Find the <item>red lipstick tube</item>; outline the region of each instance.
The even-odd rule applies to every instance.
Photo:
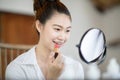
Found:
[[[55,53],[54,57],[55,59],[58,55],[58,50],[59,46],[56,44],[55,43],[54,50]]]

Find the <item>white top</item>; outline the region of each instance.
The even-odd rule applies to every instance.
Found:
[[[43,74],[41,69],[40,68],[37,63],[35,52],[35,47],[32,48],[28,51],[23,54],[22,54],[19,56],[8,65],[6,69],[6,76],[5,74],[6,80],[45,80],[45,78]],[[65,62],[65,67],[62,73],[59,78],[60,80],[65,79],[75,80],[76,79],[84,79],[84,72],[82,66],[79,62],[65,56],[63,57],[65,57],[64,64]]]

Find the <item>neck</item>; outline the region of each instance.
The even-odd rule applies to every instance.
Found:
[[[38,61],[47,62],[48,60],[49,54],[50,56],[50,51],[48,50],[44,47],[39,44],[36,46],[36,51],[35,49],[36,53],[36,57]]]

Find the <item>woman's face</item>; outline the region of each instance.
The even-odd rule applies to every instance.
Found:
[[[71,21],[69,17],[70,16],[64,15],[66,14],[58,13],[57,12],[55,13],[54,14],[50,19],[46,21],[46,24],[42,26],[40,33],[40,44],[43,44],[44,47],[50,49],[48,50],[53,50],[55,44],[56,44],[60,47],[63,46],[63,45],[68,39],[70,35],[71,27]]]

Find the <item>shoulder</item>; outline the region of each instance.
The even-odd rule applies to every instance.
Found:
[[[5,71],[6,75],[5,73],[7,79],[16,79],[21,78],[22,75],[23,79],[25,77],[24,70],[23,69],[25,64],[27,64],[31,61],[30,56],[34,57],[31,55],[32,51],[33,53],[32,48],[31,49],[24,53],[23,53],[16,58],[8,64],[7,68],[6,69],[6,73]]]
[[[23,53],[17,57],[7,65],[6,72],[6,74],[13,75],[11,73],[15,73],[21,70],[21,65],[23,61],[24,63],[24,60],[27,55],[25,54],[28,52],[24,53]],[[15,72],[13,72],[13,71],[14,71]]]
[[[12,61],[11,61],[9,65],[14,64],[28,64],[29,62],[33,63],[31,62],[34,61],[33,59],[35,58],[35,47],[33,47],[27,51],[23,53],[17,57]],[[32,60],[33,61],[31,61],[31,60]]]
[[[69,66],[69,65],[74,67],[74,68],[78,67],[76,68],[79,69],[83,70],[82,64],[78,61],[70,57],[64,56],[64,59],[65,65]]]
[[[14,64],[16,63],[12,62],[7,66],[5,74],[6,79],[12,79],[10,80],[14,79],[18,79],[21,75],[23,77],[26,76],[22,73],[24,73],[23,70],[22,70],[20,65],[18,64]]]
[[[71,65],[75,68],[76,66],[78,70],[79,69],[83,70],[82,64],[78,61],[70,57],[64,56],[64,61],[66,65]]]
[[[73,72],[77,75],[75,75],[77,80],[77,78],[80,79],[84,79],[84,70],[82,64],[78,61],[70,57],[64,56],[65,60],[65,64],[67,69],[65,70],[71,69],[69,70],[73,70]]]

